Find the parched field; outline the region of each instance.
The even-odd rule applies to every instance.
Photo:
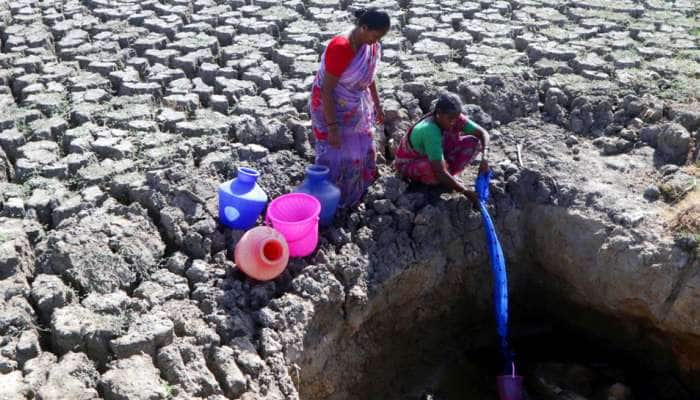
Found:
[[[442,88],[460,94],[470,117],[494,133],[494,196],[507,251],[516,258],[529,238],[525,214],[508,214],[535,205],[583,209],[613,236],[631,232],[634,239],[610,250],[622,253],[633,247],[644,264],[689,266],[700,232],[683,231],[686,237],[673,239],[654,217],[697,188],[697,164],[700,160],[700,26],[697,1],[628,0],[396,1],[266,0],[0,1],[0,399],[235,399],[362,398],[381,391],[358,388],[384,381],[362,378],[364,359],[381,360],[382,334],[369,334],[367,354],[340,339],[374,323],[378,332],[404,331],[376,319],[377,313],[420,301],[426,290],[445,288],[408,266],[430,264],[435,274],[449,274],[447,264],[487,265],[477,214],[468,213],[465,200],[401,182],[388,168],[392,147]],[[384,41],[377,82],[387,119],[383,132],[377,135],[382,175],[358,209],[340,213],[333,227],[324,231],[316,255],[292,261],[282,277],[264,284],[247,279],[231,262],[231,250],[242,234],[217,223],[216,185],[233,178],[238,165],[260,170],[260,183],[272,199],[298,185],[313,157],[313,138],[307,111],[310,89],[324,45],[335,35],[353,27],[352,10],[372,5],[389,11],[393,26]],[[697,339],[698,282],[689,273],[672,273],[668,281],[648,294],[634,275],[624,275],[618,309],[603,306],[608,292],[587,299],[593,309],[649,323],[674,339],[668,344],[682,371],[700,371],[700,352],[677,356],[686,338]],[[395,315],[419,321],[425,309],[412,309]],[[557,276],[575,287],[586,279],[563,272]],[[382,289],[403,284],[403,299]],[[488,284],[466,281],[479,289],[488,300]],[[699,226],[688,218],[678,220],[685,228]],[[646,253],[635,246],[658,246]],[[351,374],[342,365],[358,367]],[[409,398],[395,391],[392,398]]]

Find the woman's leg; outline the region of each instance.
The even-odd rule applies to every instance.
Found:
[[[479,139],[474,136],[466,135],[444,142],[445,152],[445,157],[448,167],[448,172],[452,175],[456,175],[462,172],[477,154],[480,150],[481,146]]]
[[[376,148],[373,140],[371,138],[367,144],[368,148],[364,162],[362,174],[362,179],[364,183],[364,187],[365,191],[378,177],[378,172],[376,164]]]
[[[367,134],[353,136],[344,134],[341,149],[335,149],[329,146],[327,140],[316,140],[316,164],[327,166],[330,170],[329,178],[341,191],[340,207],[350,207],[356,205],[362,198],[368,187],[377,178],[376,155],[371,136]]]
[[[406,179],[412,181],[430,185],[434,185],[438,183],[437,177],[433,171],[430,160],[426,157],[417,158],[408,160],[400,160],[394,164],[400,175]]]
[[[411,131],[409,129],[409,133],[403,137],[395,153],[395,158],[393,164],[395,171],[405,179],[430,185],[434,185],[438,183],[437,178],[434,173],[429,159],[424,155],[418,153],[410,147],[408,143]]]

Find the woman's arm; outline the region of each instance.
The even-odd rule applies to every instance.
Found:
[[[329,136],[328,141],[329,145],[334,148],[340,148],[341,144],[341,139],[339,131],[338,122],[336,119],[336,107],[334,98],[332,93],[335,87],[337,86],[339,78],[329,73],[325,73],[324,79],[321,92],[321,96],[323,104],[323,111],[326,123],[327,123]]]
[[[456,179],[452,175],[448,173],[446,162],[443,160],[432,160],[430,162],[433,172],[440,183],[445,186],[458,192],[463,194],[470,199],[475,209],[478,205],[478,198],[475,192],[467,189]]]
[[[379,123],[383,123],[384,121],[384,114],[381,105],[376,87],[375,81],[371,81],[373,82],[370,85],[370,90],[373,101],[374,102],[375,110],[377,117],[377,122]]]
[[[480,166],[478,171],[484,173],[488,171],[488,154],[489,150],[490,138],[488,131],[479,125],[470,120],[470,123],[474,125],[476,130],[470,133],[479,139],[482,145],[482,154]]]
[[[488,131],[479,126],[477,130],[478,138],[481,140],[483,149],[482,150],[482,161],[486,161],[488,158],[489,147],[490,141],[490,136],[488,132]]]
[[[475,127],[476,130],[471,134],[478,138],[481,142],[482,146],[482,161],[488,158],[488,153],[490,141],[490,137],[488,131],[479,125],[471,121],[471,122]]]

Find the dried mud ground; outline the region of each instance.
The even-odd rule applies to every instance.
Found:
[[[533,320],[562,325],[588,339],[597,338],[650,372],[648,393],[632,393],[625,375],[558,364],[539,364],[529,398],[558,399],[636,398],[690,399],[700,395],[700,308],[698,174],[700,113],[700,31],[697,2],[649,0],[376,1],[288,0],[156,0],[0,1],[0,399],[321,399],[414,398],[433,383],[435,373],[460,354],[450,371],[477,371],[489,363],[476,353],[493,345],[488,259],[480,219],[462,196],[403,182],[388,167],[394,144],[443,87],[460,94],[470,117],[490,130],[493,139],[491,207],[508,260],[515,335],[523,335]],[[313,160],[313,142],[307,110],[310,87],[325,42],[352,25],[352,11],[371,4],[390,11],[393,25],[385,40],[377,80],[387,119],[377,138],[381,175],[357,209],[341,211],[311,257],[293,260],[280,278],[264,283],[247,280],[231,261],[231,251],[242,234],[217,224],[216,185],[233,177],[237,166],[256,167],[270,198],[288,192],[303,179],[304,167]],[[606,375],[606,387],[594,387],[592,374]],[[461,178],[471,183],[476,169],[470,168]]]

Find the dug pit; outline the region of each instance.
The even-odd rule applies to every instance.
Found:
[[[501,372],[500,356],[496,347],[491,298],[491,274],[484,250],[473,250],[472,246],[483,245],[483,233],[471,215],[463,237],[434,250],[434,258],[408,266],[369,291],[369,298],[360,315],[347,311],[340,315],[331,307],[317,309],[305,333],[303,354],[294,359],[301,372],[295,378],[302,399],[426,399],[496,399],[495,376]],[[512,331],[520,370],[526,377],[528,398],[585,399],[618,392],[631,394],[637,399],[693,399],[687,374],[684,384],[670,336],[636,315],[622,316],[611,311],[593,309],[576,296],[577,288],[552,272],[577,264],[546,265],[532,246],[540,239],[553,238],[553,234],[539,227],[528,229],[527,225],[541,213],[553,212],[543,207],[540,211],[529,209],[530,218],[520,216],[524,226],[505,229],[501,233],[508,244]],[[580,258],[572,243],[560,242],[554,251],[575,253],[561,254],[562,258]],[[469,260],[457,256],[466,249],[480,253]],[[592,227],[568,225],[565,229],[579,232]]]

